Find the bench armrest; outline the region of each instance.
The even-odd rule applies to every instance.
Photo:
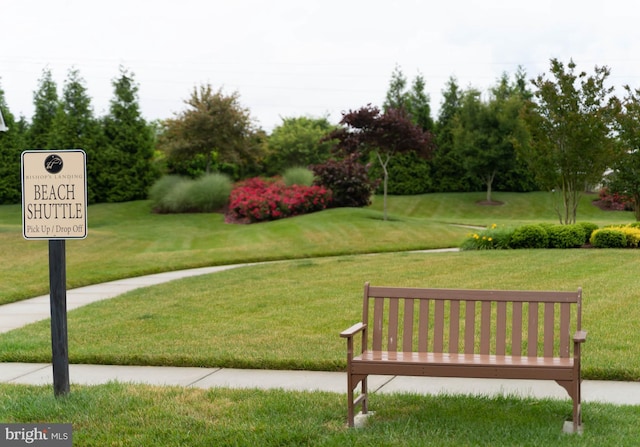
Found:
[[[357,333],[362,331],[366,328],[366,324],[365,324],[361,322],[355,324],[349,328],[345,330],[340,333],[340,337],[346,338],[350,338],[357,334]]]
[[[585,331],[578,331],[574,334],[573,339],[574,343],[581,343],[586,341],[587,332]]]

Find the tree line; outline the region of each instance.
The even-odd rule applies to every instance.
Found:
[[[573,60],[566,64],[552,58],[549,72],[530,80],[520,67],[512,77],[504,73],[486,93],[472,86],[462,89],[454,76],[445,83],[438,116],[433,118],[423,76],[417,75],[410,84],[400,67],[395,68],[381,109],[369,104],[343,114],[342,120],[334,125],[325,117],[288,117],[269,134],[256,126],[248,109],[242,106],[238,92],[227,94],[208,85],[195,87],[185,102],[185,109],[169,119],[154,123],[144,121],[138,103],[138,86],[132,73],[124,68],[112,82],[113,96],[106,116],[95,117],[84,81],[77,70],[70,70],[60,96],[50,71],[45,69],[34,93],[34,115],[30,121],[12,116],[0,88],[0,105],[8,131],[0,133],[0,203],[20,203],[20,152],[25,149],[83,148],[87,153],[89,203],[128,201],[147,198],[149,188],[162,174],[178,174],[195,178],[212,171],[228,174],[233,180],[281,174],[289,167],[314,166],[346,159],[366,167],[368,177],[380,180],[379,189],[385,194],[416,194],[432,192],[486,191],[486,202],[492,202],[492,191],[556,191],[558,219],[563,223],[573,223],[580,194],[603,182],[604,172],[611,172],[606,181],[608,187],[640,202],[639,91],[625,85],[626,96],[619,100],[607,84],[610,69],[596,66],[593,74],[577,71]]]

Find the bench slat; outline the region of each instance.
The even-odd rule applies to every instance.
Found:
[[[351,367],[351,374],[407,375],[413,376],[464,377],[557,380],[573,380],[575,370],[573,358],[558,358],[503,356],[472,354],[464,354],[408,352],[368,351],[352,360]]]
[[[481,309],[481,321],[480,344],[480,354],[489,354],[490,352],[491,323],[491,302],[486,301],[482,302]]]
[[[443,352],[443,345],[444,323],[444,301],[439,300],[435,302],[434,323],[434,346],[433,351],[439,353]]]
[[[373,350],[382,350],[382,344],[383,322],[384,302],[384,298],[376,298],[374,301],[374,314],[373,335],[372,346]]]
[[[389,318],[387,340],[387,349],[391,351],[397,351],[398,327],[398,322],[399,300],[392,300],[389,304]]]
[[[555,305],[552,303],[545,303],[544,308],[544,357],[554,357],[554,339],[555,317]]]
[[[455,353],[459,352],[459,335],[460,313],[460,301],[454,301],[450,303],[450,314],[449,337],[449,353]]]
[[[465,354],[473,354],[475,351],[475,311],[476,301],[466,301],[465,324]]]
[[[512,350],[511,348],[512,355],[522,355],[522,326],[523,322],[522,303],[518,302],[514,302],[512,310]]]
[[[462,295],[465,301],[495,301],[518,302],[567,302],[576,303],[578,299],[575,292],[551,291],[497,290],[450,289],[414,288],[375,286],[369,286],[369,297],[428,299],[439,300],[459,299]]]
[[[529,304],[528,332],[527,344],[528,348],[527,353],[528,356],[533,357],[537,356],[538,340],[538,323],[539,319],[538,314],[538,302],[533,302]]]
[[[513,356],[509,355],[502,356],[494,355],[451,353],[413,352],[391,351],[367,351],[353,358],[353,362],[369,362],[382,361],[387,362],[410,363],[451,364],[488,365],[499,366],[504,365],[518,367],[564,367],[569,368],[573,366],[574,362],[573,358]]]
[[[506,355],[506,342],[507,338],[506,325],[506,314],[507,316],[506,307],[507,309],[506,302],[497,302],[496,329],[496,355]]]
[[[562,303],[560,306],[560,338],[559,357],[569,357],[570,353],[569,349],[570,349],[570,307],[570,303]]]
[[[418,350],[424,352],[428,350],[429,332],[429,300],[420,300],[420,306],[418,337],[419,335]]]
[[[404,302],[404,312],[403,335],[403,351],[413,351],[413,333],[414,311],[414,299],[405,299]]]

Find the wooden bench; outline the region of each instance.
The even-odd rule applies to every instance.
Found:
[[[380,375],[553,380],[566,389],[573,402],[573,424],[565,424],[565,431],[581,432],[581,397],[580,348],[586,337],[586,332],[581,330],[581,288],[576,292],[431,289],[423,288],[375,287],[366,282],[364,287],[363,320],[339,334],[347,341],[348,408],[348,425],[354,426],[355,408],[361,404],[362,414],[368,413],[367,375]],[[359,395],[356,389],[361,384]]]

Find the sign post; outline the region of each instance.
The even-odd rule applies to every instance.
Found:
[[[67,394],[70,390],[69,379],[66,284],[66,239],[84,239],[87,234],[87,204],[86,155],[83,150],[72,150],[48,151],[43,150],[27,151],[22,152],[21,168],[22,178],[22,217],[24,238],[30,240],[41,240],[45,239],[49,241],[49,261],[52,359],[54,392],[56,396]]]

